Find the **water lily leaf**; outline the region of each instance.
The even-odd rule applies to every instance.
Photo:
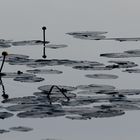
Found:
[[[95,84],[92,84],[88,85],[81,85],[77,86],[78,89],[85,90],[96,90],[94,91],[99,90],[111,90],[115,89],[115,87],[110,85],[99,85]]]
[[[15,131],[24,132],[28,132],[33,130],[33,128],[31,128],[23,126],[16,126],[18,127],[13,127],[9,128],[10,130]]]
[[[26,70],[27,72],[35,74],[59,74],[64,73],[62,71],[50,69],[36,69],[32,70]]]
[[[82,66],[73,66],[72,68],[80,70],[112,70],[114,68],[103,66],[86,66],[80,65]]]
[[[21,76],[19,77],[14,78],[14,81],[26,82],[31,83],[36,82],[40,82],[46,80],[43,78],[34,76],[28,77]]]
[[[113,40],[122,42],[127,41],[140,41],[140,37],[136,37],[132,38],[107,38],[104,40]]]
[[[107,61],[110,63],[116,63],[118,66],[118,68],[129,68],[139,66],[133,62],[127,61]]]
[[[121,53],[108,53],[100,54],[100,56],[111,58],[123,58],[136,57],[140,57],[140,50],[131,50],[129,51],[125,51]]]
[[[0,130],[0,134],[2,134],[10,132],[9,130],[1,129]]]
[[[3,100],[2,103],[18,104],[37,104],[41,103],[50,104],[50,102],[48,98],[46,96],[46,99],[43,95],[43,97],[29,96],[26,96],[24,97],[10,98],[6,100]]]
[[[92,119],[86,116],[76,115],[72,115],[70,116],[66,116],[66,118],[73,120],[85,120]]]
[[[0,112],[0,119],[3,119],[8,118],[13,116],[14,114],[7,112]]]
[[[60,85],[55,85],[61,89],[64,88],[62,89],[66,89],[67,93],[69,91],[73,91],[77,89],[78,88],[70,86]],[[39,89],[39,90],[48,92],[53,85],[44,85],[37,88]],[[54,88],[53,90],[54,94],[56,92],[61,92],[57,89],[59,88]]]
[[[86,74],[88,75],[84,75],[89,78],[102,79],[117,79],[119,77],[117,75],[105,74]]]
[[[24,118],[40,118],[53,117],[64,116],[65,114],[65,112],[61,109],[51,109],[53,110],[39,111],[41,110],[35,111],[30,111],[22,112],[17,114],[17,117]]]
[[[59,92],[61,91],[53,91],[50,96],[52,101],[53,101],[54,98],[55,102],[57,100],[65,98],[65,96],[61,93]],[[36,93],[32,93],[36,96],[45,96],[45,98],[48,94],[48,92],[34,92]],[[75,98],[76,96],[76,94],[69,92],[65,94],[67,95],[67,97],[71,98]]]
[[[113,117],[123,115],[126,113],[122,110],[114,110],[110,109],[108,110],[101,110],[94,112],[81,114],[84,116],[86,116],[92,118],[92,117],[96,118],[100,118]]]
[[[123,70],[123,72],[134,73],[140,73],[140,69],[136,68],[138,69],[129,69]]]
[[[12,42],[12,45],[15,46],[27,46],[38,45],[42,45],[43,43],[43,41],[39,40],[26,40],[24,41],[16,41]],[[46,44],[50,42],[46,41]]]
[[[46,45],[46,48],[56,49],[68,47],[68,45],[64,44],[58,44],[60,45],[54,44],[48,44],[50,45]]]

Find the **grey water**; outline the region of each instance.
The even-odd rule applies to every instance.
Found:
[[[50,45],[46,50],[47,59],[51,60],[56,59],[57,61],[50,62],[52,65],[34,68],[30,67],[35,65],[14,65],[7,62],[4,65],[3,72],[12,74],[18,71],[25,73],[36,74],[45,80],[38,82],[20,82],[20,80],[14,80],[15,77],[9,78],[3,77],[2,79],[6,94],[11,98],[16,98],[15,103],[3,103],[3,97],[0,98],[0,112],[9,112],[0,115],[0,139],[5,140],[65,140],[88,140],[92,139],[105,140],[117,140],[119,139],[136,140],[140,137],[139,128],[140,130],[139,121],[140,114],[139,93],[140,86],[139,82],[140,78],[139,72],[130,72],[126,69],[139,69],[140,62],[139,57],[139,50],[140,44],[139,40],[140,34],[139,28],[140,22],[139,15],[140,11],[139,6],[140,2],[137,0],[108,0],[104,1],[98,0],[58,0],[23,0],[25,1],[14,0],[10,1],[6,0],[0,0],[0,15],[1,19],[0,26],[0,39],[9,40],[14,42],[30,40],[42,40],[42,26],[46,26],[46,39],[50,44],[54,44],[52,50]],[[29,114],[28,118],[24,112],[31,108],[36,110],[40,107],[42,110],[49,107],[46,100],[46,106],[42,107],[33,105],[24,105],[13,107],[18,101],[23,103],[22,97],[38,95],[43,94],[41,90],[43,85],[62,85],[66,86],[77,87],[85,92],[79,91],[68,96],[73,96],[68,104],[62,95],[52,95],[52,104],[57,108],[56,112],[44,117],[46,114]],[[10,47],[0,47],[0,55],[4,50],[10,54],[28,55],[30,60],[42,59],[43,45],[30,45],[13,45]],[[95,31],[106,32],[99,40],[95,40],[87,35],[77,37],[67,34],[73,32],[88,32]],[[89,61],[98,62],[105,65],[91,67],[96,64],[89,63]],[[114,97],[114,93],[127,95],[124,97]],[[97,111],[97,113],[91,112],[92,107],[95,111],[106,108],[104,112]],[[25,100],[25,102],[32,101],[32,103],[39,102],[43,100],[39,98],[41,100]],[[61,112],[61,108],[60,104],[64,105],[66,112]],[[63,62],[59,60],[69,60],[61,65],[53,65]],[[92,78],[92,75],[97,75],[101,78]],[[118,111],[113,110],[116,103]],[[60,45],[62,48],[54,49]],[[81,117],[79,112],[83,113],[83,116]],[[59,102],[57,97],[62,98]],[[108,53],[112,56],[106,57]],[[110,113],[109,109],[115,111]],[[76,61],[74,64],[70,60]],[[90,74],[90,78],[85,76]],[[79,97],[74,98],[75,94]],[[109,78],[115,76],[118,78]],[[126,101],[128,96],[129,102]],[[6,116],[8,118],[1,119]],[[107,54],[103,56],[100,54]],[[103,89],[106,91],[99,91]],[[42,69],[40,72],[38,69]],[[90,115],[91,119],[88,118]],[[75,65],[75,63],[80,65]],[[14,111],[16,109],[19,111]]]

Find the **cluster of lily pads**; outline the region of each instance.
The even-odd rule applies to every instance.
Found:
[[[28,132],[33,130],[33,128],[31,128],[23,126],[17,126],[15,127],[10,127],[8,130],[4,129],[0,129],[0,134],[2,134],[7,133],[11,131],[22,132]]]
[[[1,112],[0,115],[0,119],[3,119],[11,117],[15,115],[20,118],[36,118],[57,117],[64,116],[69,119],[76,119],[85,120],[93,118],[97,118],[112,117],[123,115],[125,114],[125,111],[138,110],[140,109],[140,98],[135,98],[130,96],[133,96],[140,95],[140,90],[132,89],[117,89],[113,86],[109,85],[99,85],[92,84],[88,85],[79,85],[75,87],[69,86],[58,85],[53,89],[52,93],[48,98],[48,95],[50,91],[50,88],[54,85],[46,85],[38,87],[38,89],[42,91],[39,92],[35,92],[33,96],[29,96],[19,97],[7,99],[2,101],[2,103],[11,104],[15,104],[10,106],[2,107],[1,105],[1,110],[3,109],[8,111]],[[61,94],[60,89],[63,89],[63,92],[67,95]],[[66,97],[70,99],[66,101]]]
[[[65,34],[71,35],[75,38],[87,40],[113,40],[122,42],[125,41],[140,41],[140,37],[134,37],[124,38],[126,37],[120,38],[121,37],[117,38],[108,38],[103,34],[107,34],[109,32],[97,31],[83,31],[79,32],[70,32]]]
[[[0,72],[0,85],[2,86],[2,90],[3,104],[15,104],[6,106],[7,107],[1,106],[0,119],[3,119],[11,117],[15,115],[20,118],[38,118],[55,117],[64,116],[69,119],[76,119],[85,120],[95,118],[113,117],[117,116],[124,115],[126,111],[136,110],[140,110],[140,98],[130,97],[133,96],[140,95],[140,90],[132,89],[117,89],[113,86],[109,85],[98,85],[94,84],[86,85],[79,85],[74,87],[70,86],[62,85],[44,85],[37,88],[41,91],[36,92],[31,96],[27,96],[21,97],[11,98],[6,94],[2,78],[11,78],[16,81],[25,82],[40,82],[46,79],[36,76],[38,74],[61,74],[64,72],[54,69],[40,69],[40,67],[51,66],[59,66],[61,65],[71,67],[77,70],[90,70],[94,71],[101,70],[101,71],[105,70],[122,69],[123,72],[136,73],[140,73],[140,69],[131,69],[134,67],[139,66],[135,63],[130,61],[116,60],[112,60],[108,61],[108,65],[99,62],[93,61],[81,61],[65,59],[31,59],[30,60],[29,56],[17,54],[8,54],[4,51],[0,57],[0,61],[2,61]],[[46,47],[53,48],[53,49],[66,47],[68,46],[63,44],[59,45],[55,45],[51,44],[46,46],[45,33],[46,28],[43,26],[43,41],[38,40],[24,41],[15,42],[10,40],[0,40],[0,46],[4,48],[5,47],[18,46],[26,46],[42,44]],[[97,40],[114,40],[116,39],[109,39],[102,35],[108,32],[72,32],[67,34],[71,35],[76,38],[84,39]],[[140,57],[140,50],[130,50],[122,53],[107,53],[99,55],[102,57],[117,58]],[[19,70],[16,72],[2,72],[4,61],[12,65],[24,65],[28,67],[34,69],[29,69],[24,72]],[[117,79],[118,75],[99,73],[101,74],[87,74],[84,76],[88,78],[105,79]],[[126,41],[126,38],[117,38],[116,40],[121,41]],[[127,41],[137,41],[139,38],[132,39],[128,38]],[[45,58],[45,53],[44,56],[43,58]]]

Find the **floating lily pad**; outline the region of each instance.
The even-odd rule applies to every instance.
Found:
[[[7,112],[0,112],[0,119],[3,119],[8,118],[13,116],[14,114]]]
[[[30,57],[29,56],[20,54],[8,54],[5,59],[6,62],[21,61],[26,60]],[[3,56],[0,56],[0,60],[4,59],[3,58]]]
[[[42,45],[43,43],[43,41],[39,40],[26,40],[24,41],[18,41],[12,42],[12,45],[15,46],[27,46],[38,45]],[[46,42],[46,44],[50,42],[46,41],[45,44]]]
[[[140,94],[140,90],[138,89],[121,89],[119,90],[102,90],[97,92],[98,94],[102,94],[115,95],[120,95],[124,96],[131,95],[139,95]]]
[[[94,91],[99,90],[111,90],[115,89],[115,87],[110,85],[99,85],[95,84],[92,84],[88,85],[81,85],[77,86],[78,89],[85,90],[96,90]]]
[[[13,127],[9,128],[10,130],[15,131],[24,132],[28,132],[33,130],[33,128],[26,127],[22,126],[17,126],[19,127]]]
[[[114,103],[109,105],[105,105],[95,106],[94,107],[101,109],[108,110],[112,109],[121,110],[127,111],[136,110],[140,110],[140,107],[137,106],[130,103],[125,103],[127,102],[123,103],[124,102],[120,103]]]
[[[91,112],[87,113],[84,113],[83,116],[86,116],[92,118],[92,117],[96,118],[100,118],[113,117],[123,115],[126,113],[122,110],[113,110],[109,109],[111,110],[103,110],[97,111],[93,113],[94,112],[89,113]]]
[[[43,97],[30,96],[26,96],[24,97],[10,98],[6,100],[3,100],[2,103],[18,104],[37,104],[41,103],[50,104],[50,102],[48,98],[46,97],[47,98]]]
[[[77,89],[76,87],[69,86],[61,85],[57,85],[57,87],[61,88],[60,89],[64,88],[62,89],[66,89],[67,93],[69,91],[73,91]],[[38,89],[44,91],[48,92],[53,85],[46,85],[38,87]],[[53,88],[53,92],[61,92],[57,89],[59,88]]]
[[[107,38],[104,40],[113,40],[122,42],[127,41],[140,41],[140,37],[135,37],[137,38]]]
[[[73,115],[69,116],[66,116],[66,118],[73,120],[85,120],[92,119],[90,117],[78,115]]]
[[[110,63],[116,63],[118,66],[118,68],[129,68],[139,66],[133,62],[127,61],[107,61]]]
[[[35,74],[59,74],[64,73],[62,71],[50,69],[36,69],[32,70],[27,70],[27,72]]]
[[[0,130],[0,134],[2,134],[10,132],[9,130],[1,129]]]
[[[18,113],[17,116],[21,118],[40,118],[53,117],[64,116],[65,114],[65,112],[61,109],[51,109],[53,110],[39,111],[40,110],[36,111],[37,110],[33,111],[29,111]]]
[[[54,44],[53,44],[46,45],[47,48],[56,49],[68,47],[68,45],[64,44],[58,44],[60,45]]]
[[[89,40],[101,40],[106,38],[106,36],[96,35],[73,35],[74,38],[82,39]]]
[[[0,48],[7,48],[11,47],[11,45],[6,43],[7,44],[4,44],[0,43]]]
[[[50,96],[51,96],[52,99],[58,99],[56,100],[61,99],[66,97],[61,93],[59,92],[61,91],[53,91]],[[35,92],[34,95],[37,96],[45,96],[45,98],[48,94],[48,92]],[[67,97],[71,98],[75,98],[76,96],[76,94],[69,92],[65,94],[67,95]]]
[[[86,66],[80,65],[82,66],[73,66],[72,68],[80,70],[112,70],[114,68],[103,66]]]
[[[86,74],[88,75],[84,75],[89,78],[102,79],[117,79],[119,77],[117,75],[105,74]]]
[[[123,70],[123,72],[134,73],[140,73],[140,69],[136,68],[138,69],[129,69]]]
[[[125,51],[121,53],[108,53],[100,54],[100,56],[111,58],[123,58],[136,57],[140,57],[140,50],[131,50],[129,51]]]
[[[39,82],[44,81],[44,78],[34,76],[30,77],[21,77],[23,76],[14,78],[14,81],[26,82],[30,83],[35,82]]]

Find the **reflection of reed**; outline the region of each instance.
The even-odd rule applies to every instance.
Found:
[[[1,76],[0,78],[0,83],[2,87],[2,95],[1,95],[3,98],[5,100],[9,98],[9,95],[5,93],[5,89]]]

